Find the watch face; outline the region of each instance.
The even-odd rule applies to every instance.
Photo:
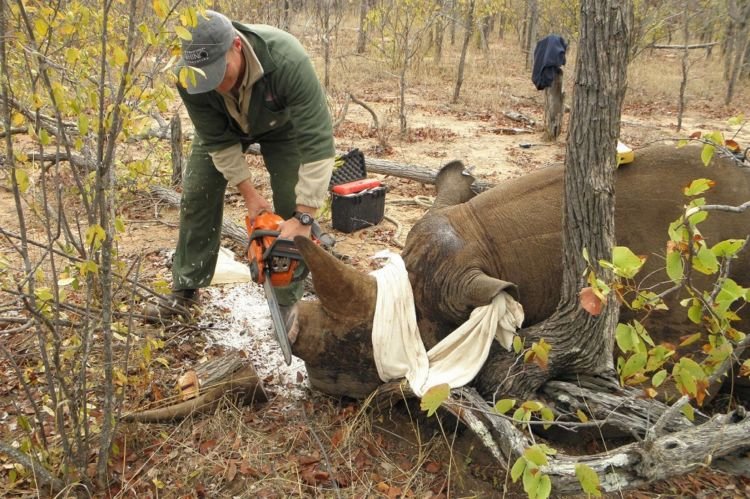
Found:
[[[310,215],[306,213],[298,213],[297,216],[298,219],[302,225],[311,225],[313,222],[313,217]]]

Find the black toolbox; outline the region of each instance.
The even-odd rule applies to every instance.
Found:
[[[366,178],[366,169],[363,153],[357,149],[353,150],[337,159],[337,166],[333,172],[330,185],[332,200],[331,208],[333,228],[342,232],[350,233],[363,228],[379,224],[384,216],[386,187],[376,180]]]

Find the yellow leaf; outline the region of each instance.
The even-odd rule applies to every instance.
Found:
[[[29,179],[27,174],[24,170],[16,169],[15,172],[15,179],[19,189],[21,193],[25,193],[29,187]]]
[[[155,0],[150,4],[154,6],[154,11],[156,14],[160,19],[164,19],[169,11],[166,4],[163,0]]]
[[[25,119],[23,115],[17,112],[14,112],[11,117],[11,125],[17,127],[21,126],[25,123]]]
[[[177,36],[183,40],[189,41],[192,40],[192,34],[185,28],[181,26],[178,26],[174,28],[177,35]]]
[[[127,55],[124,50],[120,46],[116,46],[113,53],[114,61],[117,66],[124,66],[128,59]]]
[[[35,30],[34,28],[35,37],[40,38],[44,38],[47,34],[49,29],[49,25],[45,19],[37,18],[34,22]]]
[[[588,422],[588,418],[587,416],[582,410],[578,409],[576,413],[576,414],[580,421],[584,423]]]

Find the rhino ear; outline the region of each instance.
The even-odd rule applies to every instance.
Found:
[[[360,321],[373,318],[376,300],[377,285],[374,277],[359,272],[341,262],[307,238],[298,235],[294,240],[296,246],[302,255],[312,275],[313,284],[317,295],[325,311],[332,317],[338,320],[356,320]]]
[[[475,196],[475,193],[471,190],[471,186],[475,179],[466,169],[464,165],[461,161],[456,160],[450,162],[441,168],[436,178],[437,195],[432,210],[463,203]]]
[[[464,277],[465,281],[466,297],[469,303],[473,307],[477,307],[489,304],[495,296],[502,291],[506,291],[517,300],[519,299],[517,286],[513,283],[495,278],[488,275],[479,269],[474,269],[465,273]]]

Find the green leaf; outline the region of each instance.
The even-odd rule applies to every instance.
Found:
[[[701,245],[696,255],[694,255],[692,263],[694,269],[706,275],[710,275],[716,273],[719,268],[718,260],[717,259],[713,252],[704,245]]]
[[[80,114],[78,117],[78,122],[79,132],[81,135],[85,135],[88,133],[89,129],[89,120],[88,116],[84,114]]]
[[[638,335],[644,342],[652,347],[656,346],[655,345],[647,330],[645,328],[639,321],[635,320],[633,322],[635,331]]]
[[[536,445],[530,447],[525,450],[523,455],[529,462],[539,466],[547,465],[548,461],[547,457],[543,450]]]
[[[50,144],[50,137],[46,129],[42,129],[39,134],[40,143],[44,146],[46,146]]]
[[[432,416],[444,401],[447,400],[450,394],[450,388],[448,384],[443,383],[432,387],[421,397],[420,408],[428,413],[428,417]]]
[[[618,346],[622,352],[627,353],[633,350],[633,327],[628,324],[618,323],[616,330],[616,341]]]
[[[518,408],[514,413],[512,417],[514,421],[523,422],[524,419],[527,412],[526,410],[522,408]]]
[[[708,191],[711,187],[715,186],[715,182],[709,179],[701,178],[692,181],[683,191],[686,196],[695,196],[700,195]]]
[[[689,231],[685,227],[682,217],[671,223],[668,229],[668,233],[671,240],[677,242],[686,242],[690,239],[690,235]]]
[[[529,498],[536,498],[536,494],[540,484],[540,473],[538,468],[527,466],[523,474],[523,480],[524,490],[527,494]]]
[[[620,374],[623,379],[626,379],[638,372],[642,371],[646,364],[647,358],[647,354],[644,352],[640,352],[631,356],[626,362]]]
[[[652,385],[653,387],[658,388],[665,380],[668,374],[666,370],[662,369],[653,375],[652,380]]]
[[[717,257],[721,258],[725,258],[730,257],[736,255],[738,251],[742,248],[744,244],[744,240],[738,239],[730,239],[719,242],[711,248],[712,253]]]
[[[693,422],[695,418],[694,408],[693,408],[691,404],[688,403],[683,406],[681,410],[682,414],[690,421]]]
[[[667,254],[666,263],[667,263],[666,268],[667,274],[671,280],[677,283],[681,282],[683,278],[684,274],[684,266],[682,260],[681,255],[679,251],[671,251]]]
[[[590,495],[600,497],[601,495],[599,478],[597,473],[592,468],[585,464],[581,463],[577,463],[575,466],[575,473],[584,492]]]
[[[688,310],[688,317],[693,323],[698,324],[702,321],[702,308],[701,303],[697,299],[693,299],[690,307]]]
[[[548,475],[541,475],[539,485],[536,492],[536,499],[547,499],[551,492],[551,481]]]
[[[119,233],[124,233],[126,229],[124,221],[121,216],[117,216],[115,219],[114,224],[115,230]]]
[[[516,354],[520,353],[522,351],[523,347],[523,341],[519,335],[514,335],[513,342],[513,349]]]
[[[744,119],[743,115],[738,115],[740,116],[734,116],[728,119],[727,122],[730,126],[736,126],[741,125]]]
[[[626,278],[633,278],[641,268],[645,262],[646,258],[635,255],[629,248],[621,246],[617,246],[613,248],[612,257],[612,261],[615,267],[614,271],[616,275]]]
[[[553,422],[554,420],[554,414],[552,410],[548,407],[544,407],[540,412],[541,417],[543,421]],[[550,428],[552,426],[550,425],[542,425],[545,430]]]
[[[504,414],[506,413],[515,406],[516,400],[514,399],[502,399],[496,403],[494,407],[496,412],[500,414]]]
[[[522,456],[516,460],[511,470],[511,478],[514,483],[520,478],[526,468],[527,462],[525,458]]]
[[[96,249],[99,249],[106,236],[104,229],[100,225],[96,224],[89,227],[86,232],[86,241],[87,245],[92,246]]]
[[[704,165],[707,166],[709,165],[714,155],[715,151],[715,146],[709,144],[705,144],[701,152],[701,158]]]

